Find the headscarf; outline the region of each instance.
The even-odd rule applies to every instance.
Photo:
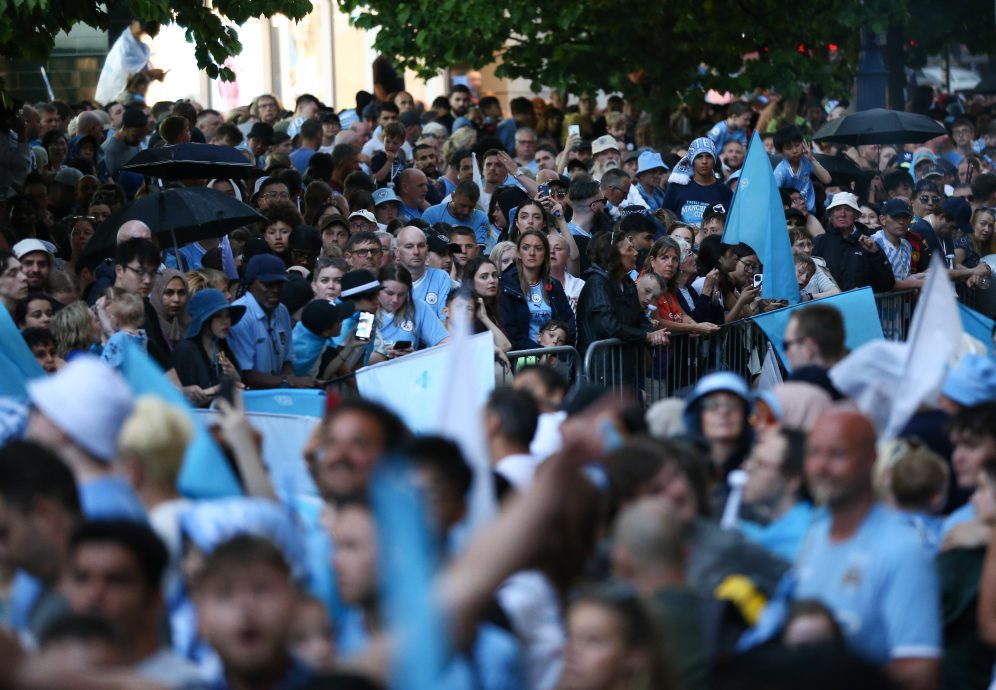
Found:
[[[163,300],[163,294],[170,281],[176,278],[181,279],[189,294],[189,286],[185,275],[178,270],[169,268],[163,271],[156,279],[150,293],[150,300],[156,312],[161,328],[164,337],[172,348],[181,340],[186,337],[186,332],[191,320],[189,313],[185,307],[176,317],[168,317]]]
[[[675,183],[681,185],[686,185],[691,181],[694,171],[693,165],[694,161],[699,155],[708,154],[712,156],[714,161],[718,162],[715,143],[707,137],[701,137],[692,141],[689,146],[687,154],[680,160],[671,173],[668,179],[668,183]]]
[[[782,411],[781,423],[783,427],[797,429],[806,432],[810,431],[819,417],[833,406],[833,400],[827,392],[815,385],[803,382],[789,381],[776,387],[771,391],[778,400]]]

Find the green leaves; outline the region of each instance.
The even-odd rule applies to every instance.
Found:
[[[282,14],[293,20],[301,19],[313,9],[310,0],[213,0],[214,11],[201,0],[119,0],[116,5],[123,5],[132,16],[163,22],[175,22],[186,30],[186,37],[193,45],[198,65],[212,77],[235,78],[230,70],[221,66],[228,57],[239,53],[242,47],[232,26],[240,24],[253,17]],[[80,23],[99,28],[106,28],[108,24],[108,3],[91,0],[0,0],[0,55],[9,58],[26,58],[45,61],[51,53],[56,35]]]

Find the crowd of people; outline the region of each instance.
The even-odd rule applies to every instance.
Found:
[[[603,338],[663,350],[676,337],[710,335],[732,322],[786,306],[760,297],[764,267],[754,247],[723,243],[724,226],[754,131],[772,159],[803,302],[869,286],[877,293],[921,289],[932,255],[944,257],[949,276],[967,293],[990,290],[996,199],[996,120],[986,97],[922,103],[951,133],[920,145],[849,147],[812,142],[812,133],[847,109],[812,92],[794,100],[759,90],[720,108],[680,109],[671,124],[684,143],[653,148],[651,120],[622,99],[511,99],[507,118],[499,99],[457,84],[426,107],[407,92],[357,95],[355,107],[337,112],[306,93],[288,110],[270,93],[225,114],[190,101],[146,103],[151,68],[135,73],[112,102],[36,103],[9,114],[0,146],[0,300],[25,342],[0,347],[29,349],[44,373],[26,383],[27,401],[0,405],[0,565],[6,676],[14,687],[203,687],[248,690],[395,686],[390,657],[419,641],[398,635],[387,605],[399,584],[385,575],[395,536],[370,491],[389,458],[403,458],[405,473],[420,490],[439,554],[431,583],[447,649],[436,684],[455,688],[597,690],[632,688],[891,687],[914,690],[990,687],[996,656],[996,552],[986,555],[996,521],[996,364],[991,355],[967,354],[951,369],[936,403],[918,410],[897,439],[888,439],[830,371],[846,357],[844,317],[830,305],[805,305],[789,317],[784,339],[791,380],[761,395],[730,371],[704,374],[684,397],[643,406],[567,380],[550,348],[586,348]],[[414,435],[393,411],[354,395],[356,370],[448,343],[458,312],[493,339],[500,381],[479,416],[497,512],[482,529],[470,529],[471,499],[484,471],[447,438]],[[301,457],[318,495],[276,485],[240,400],[240,390],[328,388],[337,390]],[[182,496],[176,482],[195,432],[187,412],[155,396],[134,394],[122,368],[135,350],[148,353],[192,406],[214,409],[213,432],[245,495],[226,498]],[[177,247],[154,221],[105,222],[132,201],[175,187],[207,187],[255,208],[258,222]],[[237,176],[160,182],[126,168],[140,150],[191,142],[232,148],[246,159]],[[636,369],[625,365],[619,376],[637,390]],[[125,40],[149,28],[136,21]]]

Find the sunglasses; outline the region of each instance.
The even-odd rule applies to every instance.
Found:
[[[937,204],[941,202],[941,197],[938,195],[932,195],[922,194],[917,197],[921,203],[926,203]]]

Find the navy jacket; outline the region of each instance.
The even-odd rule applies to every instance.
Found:
[[[530,314],[526,296],[521,291],[516,265],[512,264],[502,272],[499,286],[500,294],[499,305],[500,325],[516,350],[539,348],[539,344],[529,338]],[[565,322],[569,327],[569,344],[573,345],[576,333],[575,316],[561,283],[556,278],[551,278],[552,288],[550,303],[552,314],[551,318]]]

